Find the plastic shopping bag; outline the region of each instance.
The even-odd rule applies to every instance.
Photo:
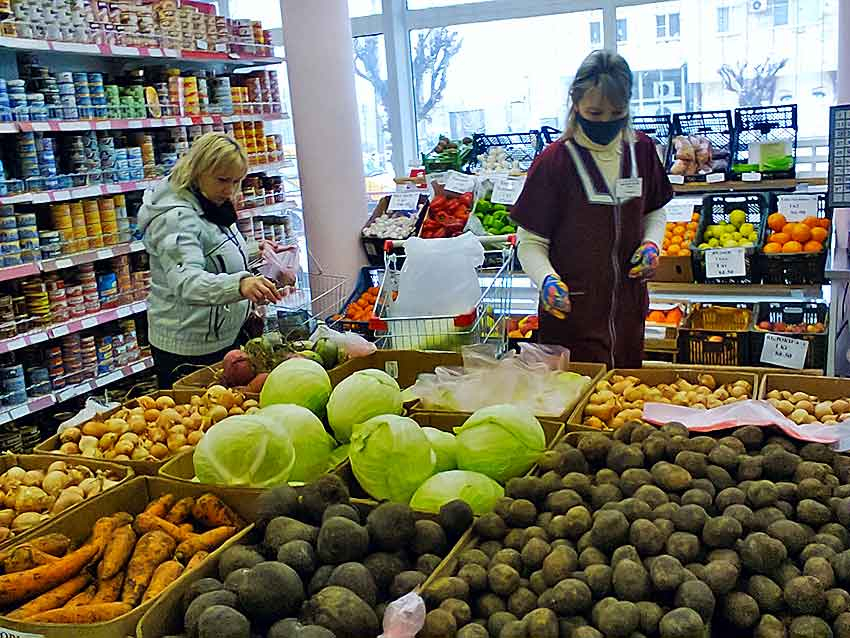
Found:
[[[337,347],[340,353],[345,355],[345,358],[358,358],[368,356],[377,351],[375,344],[368,341],[360,335],[352,332],[341,333],[330,328],[325,324],[321,322],[310,337],[310,341],[315,343],[320,339],[325,338],[330,339]]]
[[[291,286],[297,281],[297,277],[300,270],[300,257],[298,245],[288,246],[281,252],[276,252],[269,244],[265,244],[261,252],[263,263],[259,269],[262,275],[276,282],[282,286]]]
[[[426,612],[424,601],[418,593],[413,591],[387,605],[383,620],[383,632],[379,638],[414,638],[424,625]]]
[[[80,427],[100,414],[104,414],[121,406],[121,404],[114,402],[103,404],[93,397],[89,397],[86,401],[85,407],[71,418],[61,423],[56,431],[59,435],[66,430],[73,427]]]

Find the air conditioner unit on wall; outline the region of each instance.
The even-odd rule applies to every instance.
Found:
[[[767,11],[768,7],[768,0],[750,0],[749,5],[749,11],[752,13],[763,13]]]

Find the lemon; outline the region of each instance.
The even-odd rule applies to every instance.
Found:
[[[732,239],[727,239],[722,244],[724,248],[729,248],[736,247],[738,246],[738,242],[736,240]]]
[[[741,233],[736,231],[731,234],[731,238],[737,241],[742,239],[742,235]]]
[[[745,211],[738,209],[734,209],[730,214],[730,223],[737,228],[740,228],[746,221],[746,215]]]
[[[750,247],[754,246],[753,242],[746,240],[742,240],[737,244],[741,247]]]
[[[705,250],[711,248],[711,244],[709,243],[705,243],[705,242],[701,244],[697,247],[701,250]]]
[[[753,223],[745,223],[740,226],[739,232],[744,236],[748,236],[755,233],[755,229]]]
[[[746,235],[747,239],[753,242],[757,241],[758,236],[756,232],[753,232]]]
[[[719,239],[715,238],[712,238],[708,243],[710,247],[715,248],[713,247],[717,247],[721,244],[720,243]]]

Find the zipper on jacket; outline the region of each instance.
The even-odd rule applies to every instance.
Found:
[[[617,297],[617,293],[620,283],[619,245],[620,243],[620,206],[619,199],[613,208],[614,212],[613,220],[614,222],[614,243],[612,253],[612,263],[614,274],[614,278],[611,297],[611,309],[609,315],[609,336],[611,340],[610,353],[611,370],[615,368],[616,331],[615,326],[617,307],[616,301]]]

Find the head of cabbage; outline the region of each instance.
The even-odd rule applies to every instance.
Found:
[[[210,428],[195,448],[193,462],[196,476],[201,483],[229,486],[240,486],[258,488],[269,488],[287,483],[295,462],[295,451],[286,428],[254,415],[229,416]]]
[[[263,386],[260,396],[260,408],[275,404],[290,404],[299,405],[311,411],[321,418],[324,417],[328,400],[331,390],[331,382],[327,373],[321,365],[314,361],[301,358],[292,358],[278,365],[268,376]]]
[[[309,410],[300,406],[289,404],[281,404],[266,407],[257,412],[256,416],[268,421],[273,426],[282,427],[287,433],[295,451],[295,461],[289,479],[291,481],[307,482],[312,481],[327,470],[331,453],[336,444],[332,437],[327,433],[321,421]]]
[[[349,455],[353,473],[366,492],[376,499],[408,503],[412,494],[435,471],[436,457],[426,436],[415,420],[395,415],[381,415],[355,426],[351,439]]]
[[[482,473],[503,484],[511,478],[522,475],[532,467],[546,447],[545,433],[539,421],[530,411],[510,405],[499,405],[482,408],[472,414],[463,426],[454,429],[457,441],[457,468]]]
[[[402,403],[401,392],[397,382],[385,372],[375,369],[366,369],[354,373],[339,383],[332,391],[327,406],[328,422],[338,441],[345,442],[350,439],[353,427],[368,420],[373,417],[383,415],[399,415],[402,411]]]
[[[423,427],[422,429],[429,441],[436,455],[436,463],[435,472],[438,473],[456,469],[457,467],[457,457],[456,459],[457,445],[456,438],[452,433],[442,431],[432,427]]]
[[[435,474],[427,479],[416,491],[411,498],[410,505],[414,510],[433,513],[438,513],[441,507],[452,500],[459,499],[468,503],[476,516],[491,512],[500,497],[504,496],[504,489],[496,481],[481,473],[458,470],[452,470]]]

